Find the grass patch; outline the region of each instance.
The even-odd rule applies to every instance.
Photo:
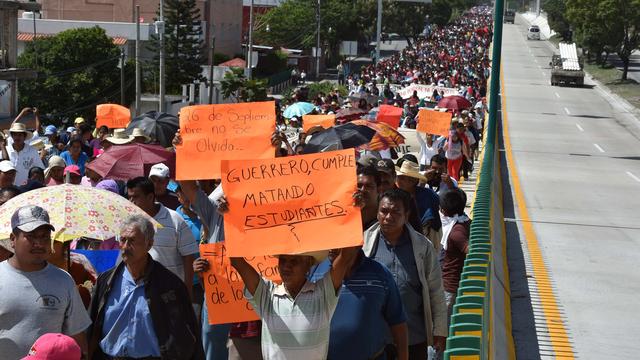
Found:
[[[620,96],[630,103],[635,107],[640,109],[640,84],[630,79],[624,81],[620,80],[622,72],[613,66],[609,65],[604,68],[597,64],[593,63],[585,63],[585,71],[586,71],[597,80],[609,88],[614,93]]]

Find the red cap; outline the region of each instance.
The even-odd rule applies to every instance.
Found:
[[[66,175],[68,173],[74,174],[82,177],[80,169],[77,165],[70,165],[64,168],[64,175]]]
[[[49,333],[43,335],[35,341],[28,354],[26,357],[22,358],[22,360],[81,360],[81,349],[74,339],[68,336],[58,333]]]

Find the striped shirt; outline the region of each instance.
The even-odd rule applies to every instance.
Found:
[[[265,359],[290,359],[323,360],[327,358],[331,319],[336,307],[338,298],[331,277],[331,273],[327,272],[323,278],[315,283],[307,281],[298,294],[295,299],[290,296],[284,286],[262,278],[253,297],[245,288],[245,295],[247,299],[262,319],[262,353]]]
[[[154,238],[154,243],[152,248],[149,252],[153,259],[160,263],[184,281],[184,275],[183,256],[193,255],[198,253],[198,244],[194,238],[190,228],[181,216],[173,210],[167,208],[160,203],[160,208],[154,219],[163,226],[157,229]]]

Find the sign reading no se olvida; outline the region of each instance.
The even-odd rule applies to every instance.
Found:
[[[180,129],[182,137],[182,144],[176,148],[176,176],[178,180],[214,179],[221,178],[220,164],[222,160],[261,159],[271,158],[275,157],[275,151],[271,144],[271,136],[275,130],[276,119],[274,102],[256,102],[254,103],[199,105],[182,108],[180,112]]]

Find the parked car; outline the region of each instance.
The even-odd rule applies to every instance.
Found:
[[[528,40],[540,40],[540,30],[539,26],[535,25],[531,25],[528,30],[527,37]]]

